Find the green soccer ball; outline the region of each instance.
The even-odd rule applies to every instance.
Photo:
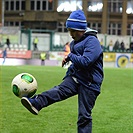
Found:
[[[21,73],[17,75],[17,77],[16,75],[12,81],[11,85],[12,91],[15,95],[16,96],[20,98],[25,97],[31,97],[35,94],[37,90],[37,85],[38,87],[36,79],[31,74],[27,73]]]

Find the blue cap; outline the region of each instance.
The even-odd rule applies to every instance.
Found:
[[[87,23],[86,18],[83,11],[81,10],[75,10],[77,11],[73,11],[68,18],[66,22],[66,28],[68,28],[81,31],[85,31],[87,28]]]

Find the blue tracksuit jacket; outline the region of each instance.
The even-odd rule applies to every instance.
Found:
[[[90,88],[91,89],[100,92],[100,87],[102,83],[103,77],[103,52],[100,44],[96,36],[96,31],[88,29],[84,35],[78,42],[74,41],[73,40],[70,44],[71,53],[68,56],[69,59],[72,63],[68,69],[68,70],[65,77],[71,75],[76,78],[77,78],[77,81],[83,85]]]

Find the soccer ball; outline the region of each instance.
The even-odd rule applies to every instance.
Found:
[[[31,97],[36,93],[37,89],[37,82],[35,78],[31,74],[27,73],[21,73],[14,77],[13,81],[12,79],[11,87],[13,92],[17,97],[21,98],[25,96],[26,97]]]

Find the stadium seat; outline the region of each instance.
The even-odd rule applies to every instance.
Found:
[[[18,51],[19,49],[18,44],[14,44],[14,50]]]
[[[23,50],[26,51],[27,51],[27,45],[23,44]]]
[[[20,51],[23,51],[23,47],[22,44],[19,44],[18,47]]]
[[[10,50],[13,51],[14,49],[14,45],[12,44],[10,44]]]

